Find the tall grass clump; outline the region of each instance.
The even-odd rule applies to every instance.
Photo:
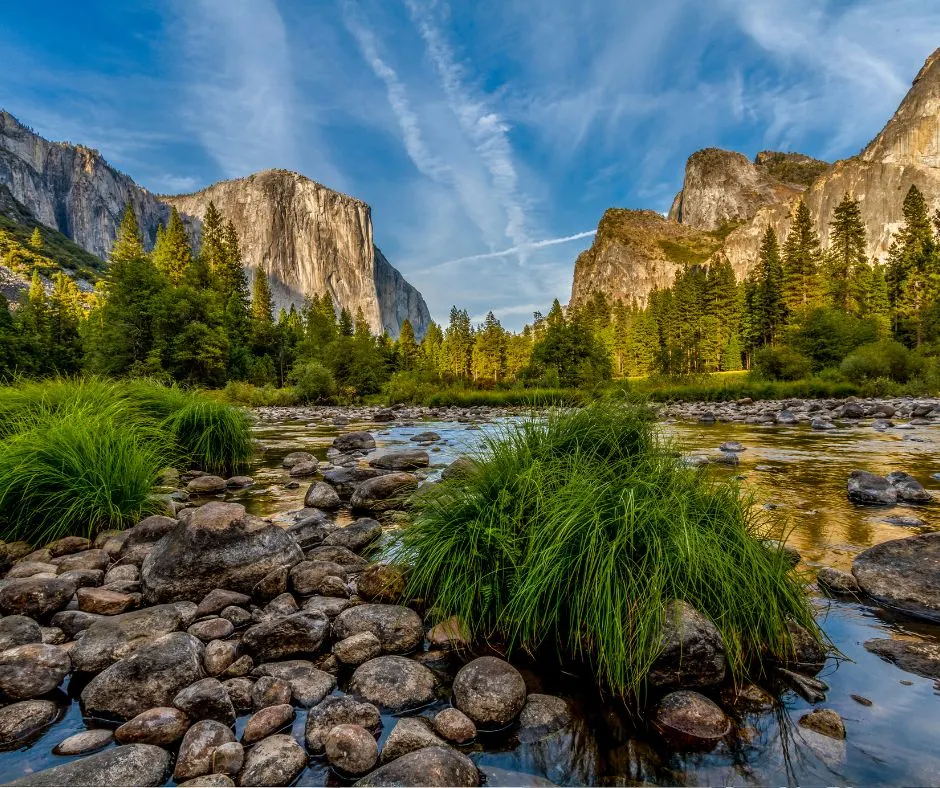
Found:
[[[164,423],[175,445],[184,458],[201,469],[212,472],[231,472],[247,463],[253,453],[253,443],[248,415],[244,411],[205,397],[190,399],[167,417]]]
[[[67,535],[93,536],[98,530],[122,527],[157,509],[152,490],[172,448],[157,429],[124,423],[120,417],[123,411],[116,407],[95,408],[87,404],[74,404],[53,409],[29,412],[16,419],[15,428],[0,444],[0,532],[6,541],[25,540],[33,544],[42,544]]]
[[[475,638],[498,639],[508,647],[539,655],[554,647],[560,658],[587,663],[607,688],[625,697],[640,697],[646,675],[659,653],[666,603],[683,599],[711,618],[724,638],[730,668],[736,679],[760,671],[767,656],[784,656],[790,644],[786,621],[791,618],[818,634],[801,584],[782,553],[761,544],[762,525],[735,484],[713,480],[702,471],[685,467],[675,451],[660,439],[645,407],[601,401],[577,411],[556,411],[511,425],[487,440],[472,472],[442,480],[415,499],[412,522],[402,536],[401,557],[410,566],[409,595],[426,598],[436,619],[459,615]]]

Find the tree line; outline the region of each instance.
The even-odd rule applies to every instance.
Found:
[[[158,230],[154,248],[147,252],[132,209],[125,209],[106,277],[93,294],[84,294],[65,274],[54,275],[51,290],[36,276],[15,309],[0,303],[0,374],[50,375],[89,372],[111,376],[146,376],[216,388],[235,380],[268,387],[294,386],[308,402],[367,396],[390,386],[475,386],[592,387],[614,378],[662,373],[672,375],[757,368],[774,377],[798,377],[841,364],[858,347],[878,346],[896,361],[902,351],[933,355],[940,332],[940,210],[931,215],[922,194],[912,185],[903,201],[903,226],[895,233],[886,264],[867,260],[865,231],[858,201],[847,194],[834,210],[825,249],[804,202],[798,202],[782,245],[771,227],[763,233],[757,258],[744,281],[737,281],[731,263],[719,253],[709,264],[683,266],[670,287],[652,291],[645,305],[612,301],[598,291],[582,305],[563,309],[557,300],[520,332],[507,331],[491,311],[476,325],[466,310],[453,307],[446,327],[432,323],[420,342],[406,319],[397,340],[372,333],[362,313],[340,309],[327,292],[313,295],[301,306],[275,311],[268,277],[258,270],[249,281],[234,225],[209,204],[196,250],[176,209]]]

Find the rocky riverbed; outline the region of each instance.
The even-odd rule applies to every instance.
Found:
[[[932,747],[940,730],[934,684],[940,677],[938,551],[930,476],[940,468],[932,401],[857,402],[753,403],[664,407],[665,428],[718,473],[738,475],[775,518],[807,570],[824,629],[844,658],[803,651],[761,686],[732,687],[727,681],[722,645],[709,621],[693,610],[676,607],[647,720],[638,721],[619,705],[599,698],[589,679],[481,651],[465,652],[458,622],[429,628],[418,611],[396,604],[403,577],[374,557],[400,521],[399,497],[436,476],[514,413],[504,409],[263,409],[256,428],[262,452],[246,476],[224,479],[193,473],[166,475],[168,511],[120,534],[104,534],[93,544],[73,538],[39,550],[4,544],[5,575],[0,581],[0,741],[0,777],[28,784],[289,784],[570,784],[634,781],[663,783],[882,782],[929,784],[940,781],[940,760]],[[894,504],[855,503],[848,495],[853,469],[884,479],[871,489],[895,489]],[[908,473],[930,499],[898,501],[898,489],[917,489],[890,472]],[[816,416],[832,423],[833,431],[812,428]]]

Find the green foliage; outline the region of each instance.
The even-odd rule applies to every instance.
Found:
[[[215,473],[230,473],[244,466],[252,456],[254,449],[248,416],[244,411],[205,397],[189,396],[184,404],[165,418],[163,424],[183,458],[203,470]]]
[[[776,348],[766,347],[761,349],[755,354],[754,369],[755,373],[762,377],[772,380],[793,381],[808,377],[812,370],[812,363],[809,358],[787,347]]]
[[[336,391],[336,383],[330,370],[318,361],[304,361],[294,366],[291,377],[297,399],[304,403],[323,403],[328,401]]]
[[[874,341],[878,338],[879,330],[878,320],[874,318],[857,318],[836,308],[826,307],[818,307],[800,312],[796,315],[787,335],[788,343],[795,351],[802,354],[810,359],[814,370],[837,366],[846,355],[860,345]]]
[[[412,523],[403,532],[401,558],[410,567],[408,594],[428,600],[435,621],[457,614],[475,638],[503,640],[508,648],[539,655],[557,648],[561,657],[583,660],[607,688],[622,696],[641,697],[647,672],[658,655],[665,607],[673,599],[685,600],[711,618],[723,635],[732,672],[737,679],[761,673],[761,661],[785,654],[789,646],[786,622],[790,617],[817,633],[800,580],[793,574],[783,553],[767,549],[760,541],[761,524],[733,484],[716,482],[688,467],[656,436],[648,413],[638,408],[601,402],[573,412],[558,411],[514,425],[487,441],[473,473],[442,481],[414,499]]]
[[[887,340],[861,346],[845,358],[840,365],[840,370],[845,377],[856,383],[884,378],[904,384],[924,371],[924,360],[897,341]]]

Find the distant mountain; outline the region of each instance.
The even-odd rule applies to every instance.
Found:
[[[739,279],[744,277],[757,258],[760,237],[767,227],[773,227],[782,242],[789,228],[791,212],[797,201],[804,198],[825,245],[833,209],[847,192],[858,198],[867,234],[869,257],[885,260],[891,237],[902,222],[902,203],[910,185],[916,185],[923,193],[931,210],[940,207],[940,48],[928,58],[898,109],[881,132],[859,155],[830,164],[796,153],[760,152],[753,162],[738,153],[712,148],[697,151],[688,159],[683,186],[665,219],[651,212],[613,209],[604,213],[593,246],[580,255],[575,265],[571,303],[581,303],[597,289],[610,296],[645,303],[650,290],[670,285],[677,270],[687,262],[707,263],[713,255],[722,254],[730,260]]]
[[[423,298],[374,246],[369,205],[329,189],[297,173],[274,169],[236,180],[220,182],[192,195],[156,196],[108,164],[98,152],[84,146],[45,140],[6,112],[0,110],[0,182],[31,217],[67,237],[98,258],[107,258],[125,205],[132,204],[148,246],[154,242],[158,225],[168,218],[171,204],[176,206],[195,230],[210,200],[236,225],[246,265],[253,277],[259,270],[269,277],[278,306],[300,305],[306,296],[328,291],[338,307],[347,309],[354,315],[360,307],[373,331],[397,337],[403,319],[410,319],[417,335],[422,337],[431,319]]]

